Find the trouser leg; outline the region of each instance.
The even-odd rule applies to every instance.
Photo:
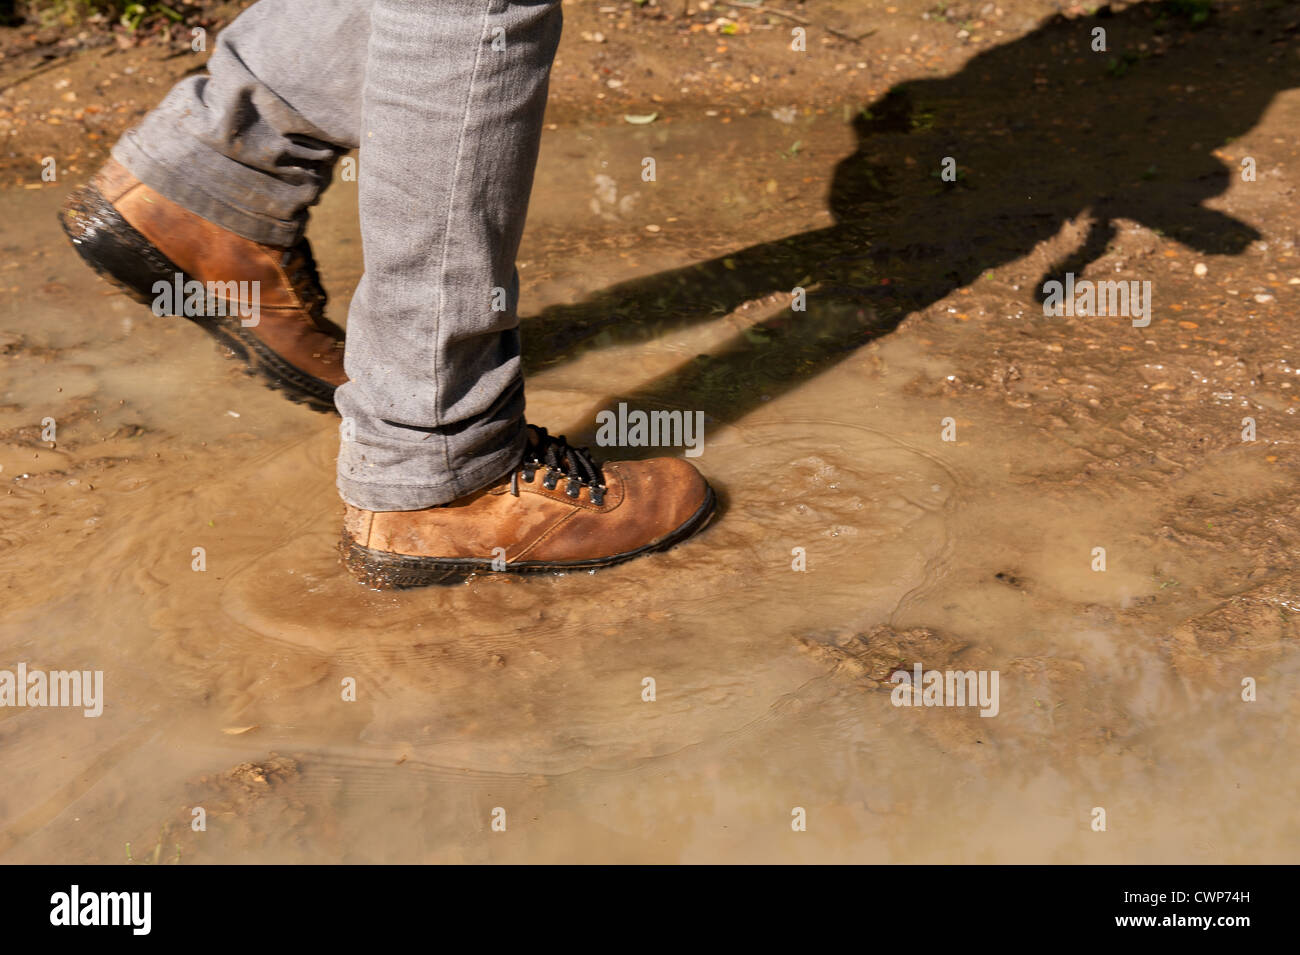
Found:
[[[515,266],[539,145],[550,67],[561,32],[560,0],[374,0],[362,113],[359,192],[365,271],[349,310],[346,370],[350,379],[335,396],[345,424],[338,465],[338,489],[348,503],[370,510],[411,510],[445,503],[486,485],[517,463],[525,441]]]

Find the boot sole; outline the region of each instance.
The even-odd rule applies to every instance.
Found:
[[[533,575],[545,573],[596,569],[616,565],[650,553],[667,550],[703,529],[715,512],[716,498],[710,486],[705,500],[695,514],[663,538],[635,550],[605,557],[576,561],[523,561],[504,564],[504,569],[494,569],[492,559],[439,558],[405,555],[373,549],[359,544],[345,530],[340,543],[340,553],[344,564],[355,577],[374,589],[409,589],[434,585],[456,585],[480,574],[508,574]]]
[[[172,284],[179,273],[184,283],[193,279],[124,219],[92,183],[73,191],[59,215],[60,224],[79,255],[99,276],[141,304],[152,305],[154,283],[161,281]],[[227,356],[243,362],[245,374],[259,375],[265,384],[291,400],[323,413],[335,413],[334,386],[292,366],[242,326],[237,316],[182,316],[213,336]]]

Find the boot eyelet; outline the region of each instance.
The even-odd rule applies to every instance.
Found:
[[[555,490],[558,482],[558,472],[552,471],[548,471],[543,480],[543,486],[548,490]]]
[[[597,506],[603,506],[604,493],[608,489],[602,486],[591,487],[589,493],[591,503]]]
[[[571,498],[576,499],[579,497],[581,486],[577,480],[569,479],[566,483],[566,495]]]

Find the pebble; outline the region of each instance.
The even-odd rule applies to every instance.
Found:
[[[1199,277],[1205,276],[1208,272],[1208,267],[1203,263],[1196,263],[1193,269],[1194,274]]]
[[[1254,299],[1257,303],[1264,304],[1274,301],[1274,296],[1270,294],[1261,293],[1255,295]]]

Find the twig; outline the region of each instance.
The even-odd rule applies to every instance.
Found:
[[[0,86],[0,92],[16,87],[36,76],[67,63],[66,54],[65,55],[48,61],[32,69],[12,80]]]
[[[730,5],[748,10],[787,18],[803,25],[809,25],[816,26],[828,33],[850,42],[856,43],[876,33],[878,29],[872,29],[855,37],[844,33],[828,26],[817,24],[810,20],[797,14],[779,9],[765,6],[759,3],[748,3],[737,0],[730,0]]]

